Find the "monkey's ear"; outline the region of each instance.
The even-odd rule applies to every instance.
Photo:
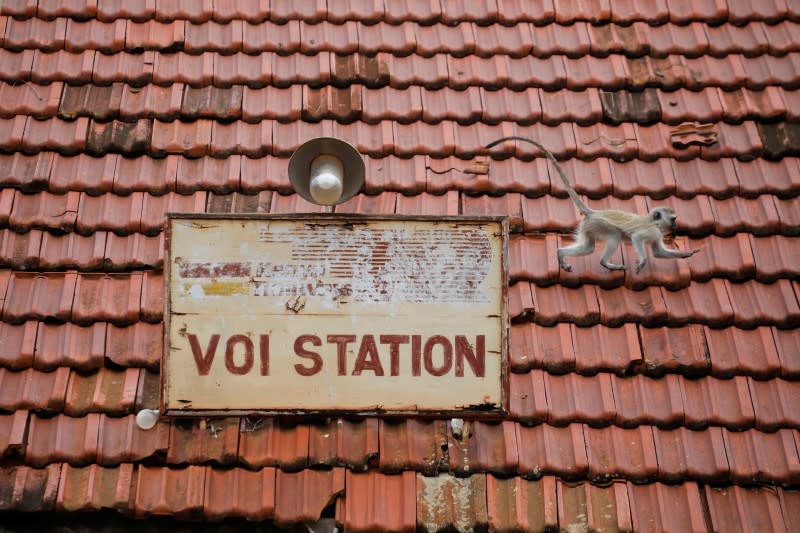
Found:
[[[660,220],[661,218],[661,212],[659,211],[655,211],[653,214],[653,219],[656,220]]]

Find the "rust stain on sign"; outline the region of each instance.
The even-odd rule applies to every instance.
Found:
[[[162,406],[167,413],[274,412],[502,413],[505,402],[506,332],[507,222],[499,217],[458,218],[347,216],[258,216],[170,215],[168,222],[168,285],[166,346],[162,377],[163,385]]]

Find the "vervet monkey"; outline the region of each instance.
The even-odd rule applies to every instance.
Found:
[[[514,140],[527,142],[540,149],[553,164],[558,172],[570,197],[584,217],[576,230],[575,244],[557,249],[559,266],[569,273],[573,269],[565,260],[565,256],[581,256],[593,253],[597,239],[605,242],[605,248],[600,264],[610,270],[625,270],[625,265],[608,262],[619,247],[622,240],[631,242],[638,256],[636,273],[640,272],[647,262],[644,246],[649,245],[654,256],[660,258],[688,258],[700,250],[683,251],[665,248],[662,237],[675,232],[677,216],[674,209],[665,206],[655,207],[646,215],[639,215],[619,210],[594,210],[584,203],[569,182],[561,166],[551,152],[538,142],[529,138],[520,136],[507,136],[490,143],[484,148],[489,149],[503,142]]]

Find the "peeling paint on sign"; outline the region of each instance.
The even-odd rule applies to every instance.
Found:
[[[236,217],[174,215],[169,218],[168,259],[167,347],[163,369],[163,408],[169,412],[285,412],[312,411],[403,412],[501,412],[505,402],[507,227],[505,219],[488,217],[439,219],[355,216],[248,216]]]

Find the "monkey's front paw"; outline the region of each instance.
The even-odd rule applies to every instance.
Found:
[[[571,272],[572,270],[572,266],[566,263],[561,263],[560,265],[562,269],[566,271],[567,272]]]
[[[638,263],[636,268],[635,271],[636,274],[639,274],[643,269],[646,265],[646,261],[643,261]]]

